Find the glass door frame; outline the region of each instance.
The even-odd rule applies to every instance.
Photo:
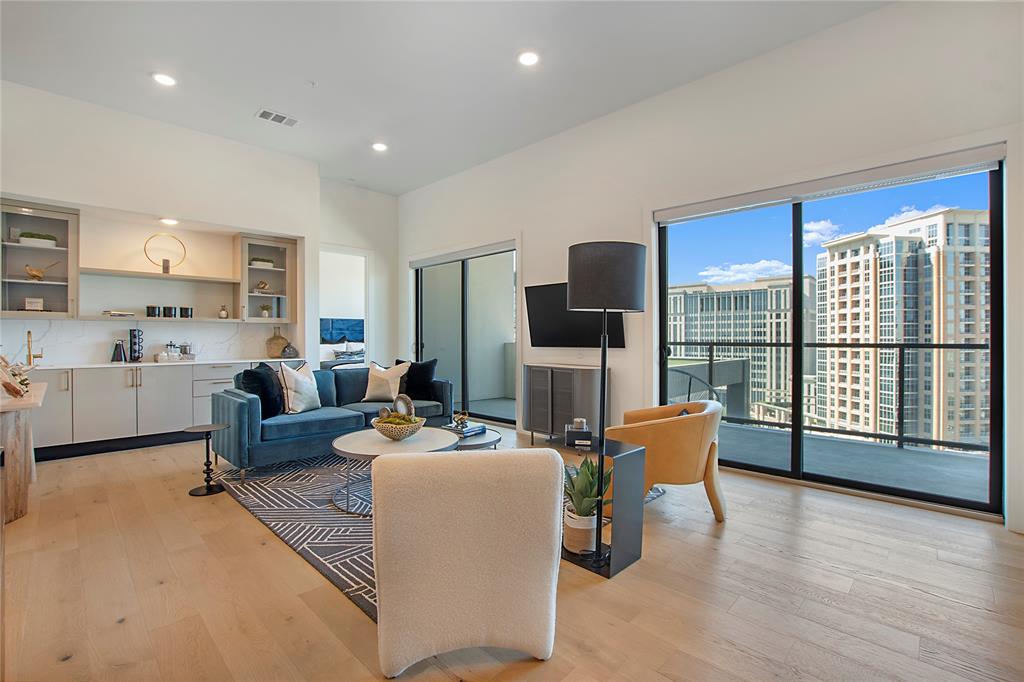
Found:
[[[422,362],[423,345],[423,268],[459,262],[461,267],[460,292],[461,307],[460,322],[461,331],[460,348],[461,374],[461,405],[455,405],[454,409],[465,412],[474,417],[504,424],[516,425],[516,418],[509,419],[470,411],[469,356],[469,262],[476,258],[516,252],[516,248],[508,248],[486,253],[476,254],[470,257],[435,263],[414,269],[415,333],[414,345],[416,362]],[[515,290],[518,292],[518,283]],[[515,409],[518,411],[518,402]]]
[[[1004,363],[1004,164],[1001,160],[994,169],[988,171],[990,250],[991,316],[988,349],[990,356],[990,384],[988,500],[982,501],[950,497],[918,490],[900,488],[806,471],[804,465],[804,449],[803,350],[834,346],[803,339],[803,305],[797,303],[804,273],[803,250],[803,199],[778,202],[792,205],[792,251],[791,340],[787,343],[760,343],[756,344],[789,348],[791,355],[791,375],[790,466],[789,471],[729,459],[720,455],[720,462],[725,466],[781,477],[809,481],[868,492],[1002,515],[1003,511],[1004,423],[1005,418]],[[657,223],[659,307],[658,333],[659,343],[659,405],[668,404],[668,378],[670,351],[668,328],[668,224]],[[898,441],[922,444],[943,444],[929,439],[902,437],[903,414],[899,416]],[[897,346],[957,350],[961,344],[924,344],[902,343]],[[723,421],[777,427],[779,423],[723,416]],[[709,363],[714,363],[714,344],[687,341],[687,345],[709,345]],[[744,345],[725,342],[721,345]]]

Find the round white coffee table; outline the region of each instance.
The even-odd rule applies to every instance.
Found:
[[[418,433],[401,441],[394,441],[382,435],[372,428],[361,430],[340,436],[331,443],[333,452],[346,460],[344,490],[339,489],[334,495],[333,500],[336,507],[345,512],[366,516],[371,514],[353,510],[351,506],[351,490],[352,470],[351,466],[353,461],[371,461],[380,455],[411,452],[429,452],[455,450],[459,440],[458,436],[440,428],[424,427]]]

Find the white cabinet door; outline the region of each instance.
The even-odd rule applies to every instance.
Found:
[[[73,421],[74,443],[129,437],[137,435],[136,408],[136,367],[118,367],[114,368],[98,368],[76,369],[72,371]]]
[[[135,368],[138,373],[137,387],[138,395],[138,435],[144,435],[180,431],[193,423],[192,383],[192,366],[150,366]]]
[[[193,398],[193,423],[196,425],[202,425],[212,423],[212,396],[206,396],[204,397],[197,397]]]
[[[72,443],[72,370],[37,370],[32,371],[30,377],[33,383],[46,383],[47,389],[43,404],[40,408],[31,411],[34,447],[45,447]]]

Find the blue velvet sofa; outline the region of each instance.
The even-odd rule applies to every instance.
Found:
[[[234,377],[235,388],[212,394],[212,414],[214,423],[228,423],[231,428],[213,433],[213,450],[244,473],[249,468],[330,453],[332,440],[341,434],[369,427],[380,408],[392,404],[383,402],[364,402],[369,372],[367,368],[350,369],[313,370],[322,408],[298,414],[282,414],[262,420],[259,396],[240,390],[241,373]],[[450,380],[434,380],[432,388],[434,400],[413,400],[417,416],[427,417],[427,425],[440,425],[450,422],[453,408],[453,389]]]

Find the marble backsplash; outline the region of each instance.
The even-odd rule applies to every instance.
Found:
[[[170,340],[176,343],[191,342],[199,359],[217,360],[239,358],[257,358],[266,356],[265,340],[273,334],[274,325],[249,323],[165,322],[135,319],[91,321],[75,320],[4,320],[0,321],[0,342],[2,353],[12,360],[24,361],[26,354],[26,332],[31,330],[33,335],[33,350],[44,354],[38,364],[82,364],[110,362],[114,339],[125,339],[127,349],[128,330],[132,328],[142,329],[146,360],[151,360]],[[281,325],[281,333],[301,349],[294,336],[295,325]]]

